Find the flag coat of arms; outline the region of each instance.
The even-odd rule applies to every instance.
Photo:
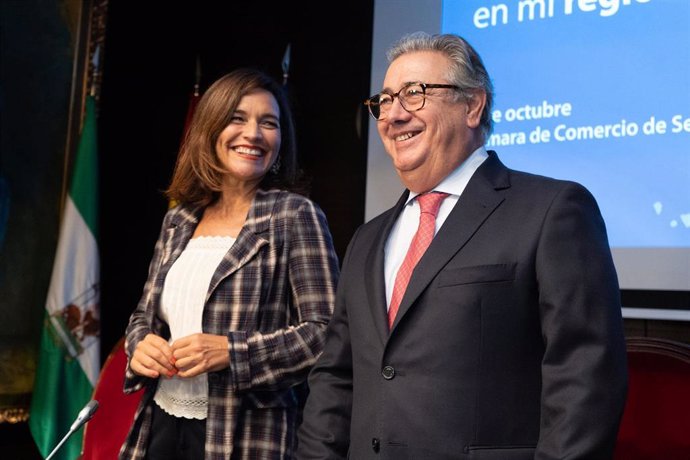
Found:
[[[73,170],[69,192],[66,201],[46,304],[39,357],[30,411],[29,427],[39,450],[45,458],[68,432],[79,412],[91,398],[100,369],[99,259],[97,241],[98,196],[97,191],[97,155],[95,102],[93,96],[87,96],[86,113]],[[75,460],[81,452],[83,427],[61,446],[54,459]]]

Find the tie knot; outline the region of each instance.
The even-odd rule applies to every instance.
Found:
[[[437,192],[429,192],[416,196],[421,209],[421,213],[428,213],[436,216],[442,202],[449,194],[445,193]]]

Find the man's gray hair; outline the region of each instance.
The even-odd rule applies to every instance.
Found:
[[[486,140],[492,131],[491,113],[494,95],[492,83],[481,58],[474,48],[465,39],[453,34],[440,34],[432,35],[425,32],[416,32],[404,36],[389,49],[387,55],[389,63],[406,53],[422,51],[438,51],[447,56],[451,63],[447,77],[450,82],[460,87],[460,94],[471,98],[471,92],[462,90],[468,90],[479,89],[486,93],[486,104],[481,116],[481,127]]]

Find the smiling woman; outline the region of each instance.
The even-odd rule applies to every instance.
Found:
[[[125,347],[128,357],[125,391],[147,390],[119,458],[172,459],[271,458],[292,459],[297,425],[301,417],[299,403],[307,374],[322,351],[326,327],[333,310],[335,286],[338,275],[338,262],[325,216],[316,203],[292,191],[298,182],[294,129],[290,109],[281,86],[262,72],[241,68],[226,75],[211,85],[198,103],[178,157],[168,196],[178,204],[166,214],[151,264],[143,295],[127,326]],[[274,433],[269,441],[264,434]]]
[[[252,188],[256,187],[270,169],[276,166],[275,170],[279,172],[278,153],[281,144],[280,111],[276,98],[267,90],[256,90],[247,94],[242,98],[229,123],[220,134],[216,143],[216,152],[220,162],[227,170],[227,174],[225,183],[227,187],[233,187]]]
[[[232,161],[260,157],[266,169],[257,172],[256,177],[263,188],[277,187],[299,192],[300,177],[298,172],[294,124],[288,103],[282,88],[265,74],[249,69],[241,69],[225,75],[212,84],[200,100],[182,146],[171,184],[167,191],[168,197],[179,202],[185,201],[205,206],[215,202],[229,178]],[[236,147],[241,147],[242,153],[236,151]]]

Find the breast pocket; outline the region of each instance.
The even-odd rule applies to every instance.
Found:
[[[511,282],[515,280],[517,263],[509,263],[507,264],[500,264],[482,265],[452,268],[446,269],[439,274],[438,279],[438,288],[468,284],[492,283]]]

